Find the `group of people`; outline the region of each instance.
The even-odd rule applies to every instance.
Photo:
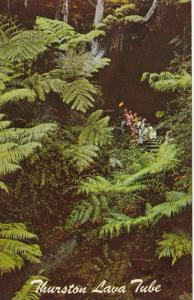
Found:
[[[155,128],[149,123],[147,122],[146,118],[142,118],[142,117],[137,115],[137,113],[133,113],[132,110],[128,110],[126,107],[123,112],[123,114],[120,126],[122,133],[128,132],[131,136],[132,141],[137,141],[138,144],[142,144],[149,140],[156,140],[157,138],[157,132]]]

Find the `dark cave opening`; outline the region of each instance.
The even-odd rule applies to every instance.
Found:
[[[136,25],[132,30],[136,37],[135,41],[129,39],[129,32],[124,32],[128,39],[122,52],[114,50],[109,53],[111,61],[110,65],[101,73],[100,82],[102,86],[103,93],[103,97],[106,109],[114,110],[116,115],[119,110],[118,105],[120,101],[124,102],[126,107],[146,118],[153,123],[157,123],[156,112],[161,110],[165,110],[166,104],[171,96],[167,94],[157,92],[150,88],[148,83],[141,82],[141,79],[144,72],[159,73],[167,69],[170,62],[174,57],[176,50],[173,45],[170,45],[170,41],[177,35],[177,28],[180,37],[184,35],[184,22],[188,19],[189,13],[189,9],[188,7],[180,13],[175,12],[170,9],[165,15],[165,19],[156,27],[152,26],[151,28],[152,29]],[[186,46],[190,49],[190,45]]]

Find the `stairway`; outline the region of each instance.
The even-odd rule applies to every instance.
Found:
[[[144,150],[148,152],[152,152],[157,153],[160,147],[161,143],[161,139],[159,138],[155,139],[148,139],[148,140],[144,142],[143,146]]]

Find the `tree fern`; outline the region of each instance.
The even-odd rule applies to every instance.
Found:
[[[78,140],[80,145],[81,144],[92,144],[98,146],[102,146],[108,143],[112,137],[111,133],[113,129],[114,128],[109,127],[109,123],[110,117],[106,116],[108,117],[101,118],[103,111],[101,110],[97,110],[89,116],[87,120],[84,128],[80,134]]]
[[[26,100],[30,102],[33,102],[35,100],[36,96],[35,92],[32,90],[25,88],[21,89],[17,89],[9,90],[1,94],[0,95],[0,107],[4,106],[5,104],[10,103],[17,102],[21,100]]]
[[[38,292],[36,292],[37,288],[39,284],[37,283],[32,284],[33,280],[34,281],[42,280],[43,282],[47,280],[48,279],[42,276],[36,276],[32,275],[34,276],[30,276],[28,280],[25,282],[20,291],[16,292],[15,296],[11,299],[14,300],[40,300],[41,294]]]
[[[37,244],[33,244],[25,243],[32,239],[37,239],[36,235],[29,232],[24,224],[15,223],[11,224],[4,224],[0,223],[0,270],[1,274],[9,272],[16,269],[21,269],[23,266],[25,261],[35,264],[40,263],[40,259],[42,255],[40,248]]]
[[[14,64],[9,61],[5,60],[4,58],[0,56],[0,79],[1,85],[0,92],[4,91],[6,88],[6,84],[10,82],[12,80],[22,75],[19,69],[19,65],[18,64]]]
[[[6,15],[0,15],[0,38],[1,42],[5,42],[6,41],[10,38],[13,37],[17,32],[22,30],[22,28],[21,24],[19,24],[17,20],[14,19],[9,17]]]
[[[42,124],[31,128],[21,129],[9,128],[10,124],[10,121],[6,120],[6,116],[4,114],[0,114],[0,177],[1,179],[6,175],[14,172],[20,169],[20,162],[24,159],[28,157],[33,154],[36,149],[41,147],[40,141],[48,134],[48,132],[54,129],[55,125],[50,123],[46,124]],[[6,186],[2,181],[0,187],[7,191]]]
[[[127,24],[136,23],[140,23],[144,21],[144,17],[141,16],[136,14],[138,12],[134,3],[130,3],[128,4],[122,5],[122,6],[113,10],[112,14],[110,14],[106,17],[104,19],[98,26],[97,28],[104,29],[102,30],[108,31],[116,25],[120,25],[122,24],[123,26]]]
[[[110,235],[111,238],[119,235],[123,232],[127,231],[129,233],[133,227],[144,226],[149,226],[155,224],[163,217],[167,217],[169,218],[175,214],[179,213],[186,207],[191,204],[192,200],[192,195],[179,192],[170,192],[166,194],[167,202],[162,203],[157,205],[153,207],[149,204],[147,204],[145,215],[134,218],[129,217],[123,214],[116,213],[112,213],[106,218],[104,220],[107,224],[103,225],[100,231],[100,236],[106,236]]]
[[[66,91],[67,83],[58,78],[52,78],[52,73],[38,74],[40,73],[34,73],[33,75],[29,77],[19,81],[17,79],[17,84],[18,84],[24,87],[32,90],[36,93],[36,97],[42,101],[46,101],[46,96],[52,91],[58,94],[62,97],[64,92]]]
[[[167,217],[169,218],[174,215],[179,213],[185,208],[192,203],[192,195],[188,193],[185,193],[173,191],[166,194],[166,198],[167,202],[164,202],[153,207],[152,208],[149,204],[147,207],[146,214],[146,218],[148,223],[151,224],[158,222],[162,217]]]
[[[105,33],[103,30],[95,29],[85,34],[76,34],[76,36],[65,43],[60,45],[59,48],[61,50],[70,51],[75,50],[81,48],[85,48],[86,50],[86,45],[88,44],[90,45],[94,39],[99,38],[97,37],[102,37],[106,34]]]
[[[116,17],[120,18],[127,17],[131,12],[135,10],[135,5],[134,3],[131,3],[123,5],[120,7],[115,9],[114,14]]]
[[[109,208],[107,199],[104,197],[98,197],[92,196],[90,199],[86,200],[82,200],[79,204],[75,206],[71,213],[66,222],[65,228],[67,229],[75,227],[82,225],[88,221],[90,220],[92,223],[99,222],[101,221],[103,217],[103,213],[107,212],[108,208]]]
[[[39,55],[47,49],[44,43],[42,38],[42,42],[39,38],[37,40],[29,38],[29,33],[28,31],[24,37],[24,35],[23,31],[20,35],[19,33],[16,40],[16,37],[11,38],[8,43],[5,43],[0,49],[0,56],[7,60],[9,60],[13,62],[23,62],[31,60],[35,60],[38,56]]]
[[[179,154],[179,150],[176,144],[170,144],[168,145],[162,144],[157,154],[155,156],[153,153],[153,157],[151,161],[148,165],[136,172],[137,173],[122,176],[124,182],[129,184],[142,178],[150,174],[155,174],[160,172],[163,171],[163,172],[174,168],[178,165],[179,161],[177,158],[178,154]]]
[[[129,185],[131,184],[125,183],[123,182],[118,179],[116,180],[110,181],[101,176],[97,176],[93,178],[91,177],[90,177],[80,184],[79,193],[82,193],[88,195],[93,194],[98,195],[102,194],[106,195],[111,193],[114,194],[126,194],[141,190],[146,187],[145,186],[145,185],[139,183],[135,184],[136,183]]]
[[[8,224],[0,223],[0,236],[1,238],[12,239],[24,240],[29,239],[38,239],[37,235],[28,231],[26,225],[22,223],[16,223]]]
[[[9,128],[0,131],[0,141],[1,145],[0,147],[6,147],[6,143],[10,143],[9,144],[13,142],[15,146],[15,143],[22,145],[23,145],[30,142],[40,142],[48,133],[56,128],[56,125],[52,123],[44,123],[39,125],[38,125],[31,128]]]
[[[190,236],[184,232],[178,232],[176,233],[164,233],[161,240],[157,242],[157,248],[156,253],[159,258],[167,257],[172,259],[172,265],[174,265],[181,257],[185,255],[192,254],[192,240]]]
[[[59,95],[63,102],[70,105],[73,110],[80,111],[84,113],[90,108],[94,106],[95,101],[94,97],[97,93],[97,88],[93,85],[85,78],[80,78],[75,80],[71,82],[67,82],[63,80],[63,76],[67,77],[69,76],[66,72],[64,76],[64,71],[60,72],[60,69],[56,69],[48,73],[42,74],[36,73],[29,77],[24,80],[17,80],[17,84],[26,88],[6,92],[0,96],[0,104],[8,103],[6,102],[11,101],[16,101],[26,99],[29,101],[34,101],[36,97],[42,101],[46,100],[46,96],[52,91]]]
[[[95,97],[97,94],[97,90],[96,86],[89,82],[88,78],[108,64],[109,60],[105,58],[100,59],[92,56],[88,50],[88,46],[97,36],[105,34],[99,30],[94,30],[85,34],[76,33],[74,29],[66,23],[55,20],[51,20],[37,17],[34,30],[19,30],[7,38],[0,46],[0,80],[0,106],[4,105],[9,102],[16,102],[24,99],[29,101],[40,100],[45,101],[49,93],[53,92],[58,94],[64,103],[68,104],[73,109],[84,113],[90,108],[94,107]],[[53,59],[53,64],[52,68],[48,69],[47,73],[40,74],[34,71],[31,62],[39,58],[47,49]]]
[[[82,182],[79,189],[79,192],[88,194],[92,193],[96,194],[105,193],[129,193],[137,191],[142,189],[146,186],[139,181],[150,174],[154,174],[171,169],[176,166],[178,161],[176,159],[178,151],[177,146],[173,144],[169,145],[161,145],[160,149],[157,155],[153,155],[153,159],[149,165],[145,167],[133,174],[124,174],[116,176],[112,182],[100,176],[96,176],[96,178],[89,178]]]
[[[72,27],[68,24],[66,22],[55,20],[53,20],[41,17],[37,17],[36,20],[35,25],[35,29],[40,32],[44,33],[47,38],[49,43],[56,43],[61,44],[70,40],[75,37],[76,37],[76,33]]]
[[[107,58],[101,58],[93,56],[92,56],[90,52],[82,53],[81,52],[79,56],[74,54],[76,53],[68,52],[64,55],[65,54],[60,54],[58,58],[56,60],[57,67],[54,71],[53,69],[53,74],[59,75],[61,79],[66,80],[70,78],[73,79],[80,77],[90,78],[91,77],[96,73],[107,65],[109,64],[110,60]]]
[[[159,74],[155,73],[151,74],[152,73],[144,73],[142,77],[142,81],[148,81],[151,87],[156,90],[160,92],[171,92],[189,89],[191,88],[191,75],[186,71],[180,71],[182,72],[178,73],[163,72]]]
[[[110,236],[110,238],[112,238],[116,236],[119,236],[123,230],[127,230],[128,234],[130,232],[131,228],[133,225],[133,219],[123,214],[117,213],[110,213],[109,216],[104,219],[105,223],[101,228],[100,231],[100,237],[103,237]]]
[[[97,37],[104,35],[104,31],[100,30],[93,30],[85,34],[76,33],[74,29],[68,24],[65,22],[60,21],[56,20],[52,20],[40,17],[37,17],[35,25],[35,29],[39,32],[45,33],[44,34],[46,39],[48,44],[49,44],[53,43],[58,44],[60,50],[64,50],[66,51],[73,50],[77,49],[80,45],[84,45],[93,42],[91,41]]]
[[[44,37],[40,33],[33,30],[29,30],[25,31],[22,31],[17,33],[7,41],[3,43],[0,47],[0,57],[4,58],[6,60],[13,62],[22,62],[22,63],[30,60],[34,60],[42,53],[47,49],[47,46],[45,45],[45,41]]]
[[[90,108],[94,106],[94,101],[95,101],[93,97],[97,92],[93,85],[89,83],[88,79],[83,78],[82,79],[78,79],[73,82],[68,84],[67,89],[64,93],[63,100],[66,104],[70,104],[72,109],[83,112],[84,113]]]
[[[98,157],[98,153],[99,149],[97,146],[89,144],[85,145],[76,144],[74,145],[68,145],[64,152],[64,155],[67,160],[70,161],[71,165],[80,173],[89,168],[94,161],[94,159]]]

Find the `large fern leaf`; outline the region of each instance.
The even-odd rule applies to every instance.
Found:
[[[19,240],[34,239],[38,239],[37,235],[28,231],[26,225],[22,223],[13,223],[9,224],[0,223],[0,238],[4,238],[8,239]]]
[[[77,172],[81,172],[85,170],[90,167],[93,162],[94,164],[94,160],[98,155],[99,148],[97,146],[93,145],[82,145],[76,144],[78,145],[72,145],[67,148],[64,152],[65,157],[69,160],[70,160],[71,164],[79,171]]]
[[[94,96],[97,92],[95,88],[92,84],[90,84],[88,80],[84,78],[76,80],[73,82],[68,84],[66,90],[64,93],[63,100],[66,104],[70,104],[72,109],[80,111],[84,113],[90,108],[94,106]]]
[[[94,223],[96,222],[100,222],[101,221],[103,217],[103,213],[107,211],[109,206],[108,207],[108,203],[107,198],[103,197],[98,198],[94,196],[87,200],[82,200],[79,204],[75,206],[71,213],[66,222],[65,228],[67,229],[79,226],[84,224],[89,220]]]
[[[0,95],[0,107],[10,102],[13,103],[13,102],[17,102],[21,100],[26,100],[30,102],[33,102],[35,100],[36,96],[35,92],[34,91],[29,89],[24,88],[22,89],[15,89],[7,91],[4,93]]]
[[[14,300],[40,300],[41,295],[40,294],[40,293],[36,291],[39,284],[38,285],[38,281],[40,281],[44,282],[48,280],[48,279],[42,276],[38,276],[38,275],[36,276],[30,276],[29,278],[22,287],[20,291],[16,292],[15,296],[11,299]],[[37,283],[32,283],[35,282]]]
[[[20,169],[20,162],[28,157],[33,154],[36,149],[41,147],[40,141],[47,135],[49,131],[53,130],[56,126],[52,123],[44,124],[39,125],[32,128],[19,129],[11,128],[6,128],[10,126],[10,121],[6,120],[6,116],[4,114],[0,114],[0,178],[10,173],[15,172]],[[1,181],[0,188],[7,191],[7,186]]]
[[[184,232],[178,232],[174,233],[164,233],[161,240],[157,242],[157,247],[156,254],[157,254],[159,258],[167,257],[172,259],[172,265],[174,265],[177,261],[179,259],[183,256],[185,255],[192,254],[192,240],[190,236]]]
[[[83,77],[88,78],[92,77],[94,73],[96,73],[107,65],[109,64],[110,60],[107,58],[101,58],[93,56],[90,52],[82,53],[81,52],[79,56],[74,54],[76,53],[68,52],[64,55],[65,54],[60,54],[56,60],[57,66],[58,67],[51,72],[59,75],[61,79],[66,80],[68,79],[83,78]]]
[[[80,134],[78,139],[80,144],[92,144],[98,146],[102,146],[108,143],[108,141],[109,143],[112,136],[111,134],[113,130],[113,128],[109,127],[109,122],[110,118],[108,116],[103,118],[101,118],[103,111],[101,110],[97,110],[88,117],[86,124],[84,128]]]
[[[148,81],[151,87],[156,90],[160,92],[172,92],[190,89],[192,84],[191,75],[186,71],[182,71],[181,73],[177,73],[163,72],[159,74],[155,73],[151,74],[152,73],[144,73],[142,77],[142,81]]]
[[[139,183],[135,184],[126,184],[123,182],[119,180],[114,181],[110,181],[101,176],[97,176],[93,178],[90,177],[86,179],[86,180],[82,182],[79,188],[79,193],[82,193],[88,195],[93,194],[98,195],[102,194],[106,195],[111,193],[114,194],[129,194],[133,192],[141,190],[146,187],[144,185]]]
[[[35,264],[40,263],[40,259],[42,255],[40,248],[37,244],[29,244],[29,240],[33,239],[37,239],[36,235],[28,231],[25,225],[18,223],[8,224],[0,223],[0,270],[1,274],[9,272],[16,269],[21,269],[24,265],[25,261]]]
[[[13,62],[25,62],[31,60],[31,61],[37,58],[40,54],[44,52],[47,48],[45,44],[45,40],[43,36],[36,31],[32,30],[32,31],[28,30],[27,31],[23,31],[16,34],[12,37],[0,47],[0,57],[2,57],[6,60]]]
[[[185,208],[189,205],[191,205],[192,200],[192,196],[189,194],[178,192],[174,192],[167,193],[167,200],[169,201],[157,205],[153,207],[147,203],[147,207],[145,215],[134,218],[129,217],[123,214],[111,213],[109,217],[105,219],[106,224],[102,226],[100,233],[101,236],[105,236],[110,235],[112,239],[112,237],[120,235],[124,231],[130,232],[132,227],[147,226],[155,224],[163,217],[167,217],[169,218],[175,214],[179,213]]]
[[[65,22],[56,20],[53,20],[41,17],[37,17],[35,24],[35,29],[39,31],[44,33],[49,43],[56,43],[61,44],[70,40],[76,36],[76,32],[74,30],[70,25]]]

